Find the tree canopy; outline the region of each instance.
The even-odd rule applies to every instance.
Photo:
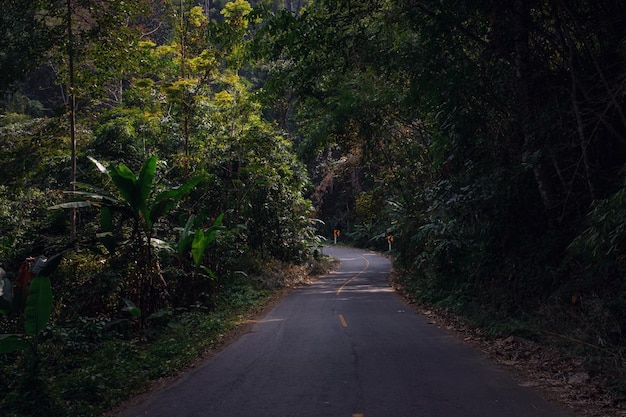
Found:
[[[382,249],[388,246],[385,237],[393,234],[396,255],[411,277],[407,282],[420,297],[452,307],[480,311],[487,309],[506,320],[527,315],[539,308],[551,310],[542,320],[558,329],[563,309],[581,308],[580,297],[588,297],[616,323],[624,323],[624,286],[620,258],[622,237],[620,226],[603,227],[596,221],[610,217],[619,224],[624,210],[618,209],[624,182],[625,145],[624,88],[626,78],[624,6],[619,0],[563,2],[558,0],[474,1],[319,1],[297,14],[282,11],[267,22],[255,38],[256,48],[268,61],[267,94],[276,105],[276,114],[287,115],[297,136],[301,154],[316,167],[316,212],[325,220],[328,231],[342,227],[355,242]],[[583,340],[617,340],[624,330],[622,325],[579,335]],[[587,313],[581,313],[580,322],[590,319]]]

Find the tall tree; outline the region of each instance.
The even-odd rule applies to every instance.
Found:
[[[64,76],[66,83],[68,115],[70,130],[69,134],[71,146],[71,168],[70,181],[73,192],[77,178],[77,97],[81,92],[85,102],[90,98],[87,93],[92,90],[86,80],[91,81],[91,85],[110,81],[111,77],[119,78],[122,71],[118,70],[125,67],[122,56],[112,61],[112,53],[102,53],[109,48],[117,46],[128,52],[132,45],[133,40],[121,33],[127,28],[129,19],[135,18],[139,12],[140,1],[136,0],[129,1],[115,0],[107,0],[96,5],[90,0],[65,0],[65,51],[60,54],[65,56],[67,65]],[[76,239],[77,220],[76,211],[72,208],[70,216],[70,239]],[[111,40],[117,40],[122,45],[118,45]],[[79,87],[79,78],[82,83]]]

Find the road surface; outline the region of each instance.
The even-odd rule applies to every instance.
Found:
[[[411,311],[388,285],[390,262],[379,254],[338,247],[327,247],[325,252],[341,260],[339,269],[311,285],[295,290],[263,318],[246,334],[197,369],[166,389],[151,394],[144,403],[122,412],[121,417],[460,417],[564,417],[569,415],[557,406],[547,403],[531,388],[519,386],[511,376],[492,363],[481,353],[461,342],[454,335],[427,323],[425,318]]]

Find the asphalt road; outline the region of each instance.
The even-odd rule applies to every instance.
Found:
[[[264,317],[246,334],[197,369],[164,390],[154,393],[142,404],[124,411],[120,416],[185,417],[524,417],[562,417],[570,415],[559,408],[546,402],[532,388],[522,387],[508,374],[489,361],[483,354],[468,346],[451,334],[428,323],[425,318],[411,311],[388,285],[390,263],[386,258],[374,253],[330,246],[324,252],[342,260],[336,271],[313,284],[294,291]]]

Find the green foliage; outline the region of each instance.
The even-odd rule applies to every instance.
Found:
[[[155,153],[160,143],[161,126],[157,115],[135,108],[117,108],[106,113],[99,121],[94,133],[94,137],[90,145],[90,150],[101,159],[123,161],[132,169],[139,170],[148,156]]]
[[[59,41],[61,33],[40,16],[50,13],[53,4],[42,2],[36,2],[28,0],[7,0],[4,4],[3,11],[0,17],[0,60],[0,93],[4,93],[8,87],[17,80],[21,80],[39,65],[45,61],[46,54]]]
[[[97,4],[91,0],[81,1],[71,0],[69,4],[71,12],[68,16],[68,2],[53,3],[50,7],[55,18],[47,22],[62,37],[56,41],[50,57],[57,69],[61,84],[69,86],[71,77],[74,81],[72,93],[89,103],[97,105],[102,102],[118,104],[121,98],[119,89],[121,80],[126,79],[141,66],[141,48],[138,41],[141,37],[141,28],[137,23],[142,17],[148,5],[140,0],[105,0]],[[72,21],[71,39],[68,30],[68,17]],[[70,74],[70,61],[72,61],[74,73]]]
[[[597,335],[589,341],[596,344],[600,340],[604,343],[618,344],[626,329],[626,299],[625,295],[626,282],[623,277],[626,270],[626,204],[626,189],[622,188],[612,196],[604,200],[596,201],[588,216],[588,227],[572,241],[568,249],[568,256],[566,260],[566,267],[572,277],[561,290],[562,299],[571,305],[580,305],[590,323],[588,326],[591,332],[584,336]]]
[[[31,118],[41,118],[47,113],[48,113],[41,102],[35,99],[30,98],[19,91],[16,91],[6,99],[4,106],[6,114],[4,114],[0,120],[0,125],[7,125],[9,124],[23,122]]]
[[[40,367],[37,384],[33,379],[26,380],[20,373],[25,371],[10,360],[0,364],[1,375],[8,382],[0,400],[0,406],[6,416],[55,415],[92,416],[101,414],[133,395],[146,391],[151,381],[177,375],[180,371],[196,361],[208,350],[216,347],[223,343],[225,335],[242,321],[242,317],[271,300],[265,287],[253,283],[240,273],[237,278],[226,283],[217,305],[211,310],[199,303],[184,309],[167,309],[158,311],[151,318],[152,328],[144,333],[144,339],[134,339],[127,320],[113,319],[100,315],[92,317],[78,316],[68,322],[49,325],[40,350],[41,361],[47,365]],[[274,267],[285,275],[283,279],[291,279],[286,272],[286,265],[282,264]],[[31,400],[24,404],[25,397]]]
[[[626,240],[626,189],[622,188],[609,198],[595,202],[593,207],[588,216],[589,222],[589,227],[580,234],[570,246],[570,250],[573,255],[579,257],[586,263],[603,263],[611,259],[613,264],[617,266],[624,255],[624,244]]]
[[[8,395],[6,401],[17,403],[20,410],[26,414],[36,416],[50,415],[51,403],[48,390],[41,375],[42,371],[41,364],[44,357],[40,350],[40,337],[47,326],[53,309],[53,300],[51,282],[49,277],[59,265],[63,252],[48,259],[44,268],[40,271],[40,275],[32,279],[29,286],[29,291],[24,312],[24,335],[0,335],[0,353],[4,354],[16,351],[25,351],[17,363],[22,369],[23,375],[14,382],[17,389]],[[17,392],[18,398],[13,397]]]
[[[49,209],[96,207],[101,208],[100,229],[99,236],[103,245],[114,255],[125,257],[130,256],[134,261],[135,266],[129,278],[128,298],[137,300],[138,310],[147,315],[157,310],[164,303],[167,292],[166,283],[162,278],[154,247],[163,246],[154,235],[154,228],[161,218],[167,215],[185,195],[201,181],[202,177],[198,176],[179,187],[157,192],[154,181],[157,164],[157,157],[150,157],[144,163],[137,176],[123,162],[117,165],[111,164],[106,168],[96,160],[92,159],[99,171],[109,175],[121,199],[103,189],[87,184],[77,184],[88,191],[70,191],[69,193],[85,199],[55,205]],[[122,230],[126,222],[131,222],[131,236],[115,236],[115,230]],[[113,226],[113,214],[119,214],[120,226]],[[129,310],[134,315],[137,310]]]
[[[194,358],[230,326],[241,311],[260,305],[267,294],[265,283],[250,272],[260,259],[268,262],[277,257],[289,262],[309,260],[316,243],[311,206],[305,195],[311,190],[305,167],[293,156],[292,138],[267,119],[262,104],[257,101],[258,73],[247,63],[253,25],[260,23],[247,2],[231,2],[222,14],[184,2],[182,13],[167,21],[159,13],[172,12],[170,1],[147,18],[138,14],[144,2],[109,0],[99,3],[72,1],[74,38],[67,39],[64,2],[41,6],[36,12],[50,12],[49,27],[65,38],[63,42],[53,42],[54,51],[44,54],[49,59],[51,79],[28,78],[3,98],[0,122],[0,260],[8,272],[25,257],[65,246],[68,222],[62,210],[44,209],[79,209],[79,251],[71,254],[49,281],[35,281],[26,317],[29,334],[1,336],[0,344],[4,357],[17,360],[2,363],[0,375],[7,394],[0,399],[0,406],[7,415],[95,415],[145,386],[146,379],[170,375]],[[66,189],[71,169],[65,97],[52,91],[66,92],[69,85],[68,44],[74,48],[75,85],[72,91],[78,98],[77,131],[79,181],[70,201],[61,202],[59,189]],[[2,328],[17,327],[18,317],[2,317]],[[112,163],[95,164],[102,177],[91,171],[86,157]],[[183,226],[177,253],[168,244],[176,240],[176,225]],[[16,79],[10,71],[2,73],[2,88]],[[36,337],[39,345],[36,356],[27,353]],[[55,294],[54,310],[47,302]],[[233,307],[240,309],[231,317],[228,312]],[[0,56],[0,66],[4,66],[6,56]]]
[[[0,127],[0,144],[3,150],[0,154],[0,185],[11,187],[17,191],[27,188],[51,189],[67,181],[69,174],[67,167],[67,157],[63,150],[66,146],[66,140],[63,133],[64,123],[61,119],[45,118],[16,117],[10,115],[6,118],[0,119],[13,122]]]
[[[197,269],[199,267],[203,259],[207,246],[216,239],[216,234],[221,227],[223,217],[222,213],[216,220],[213,226],[206,230],[199,229],[194,232],[193,240],[191,243],[191,249],[194,265]]]
[[[13,335],[0,335],[0,353],[7,353],[16,350],[20,350],[30,347],[36,359],[38,354],[39,336],[46,327],[52,313],[53,303],[52,287],[50,277],[58,267],[65,252],[61,252],[47,259],[38,276],[34,277],[30,283],[29,288],[29,293],[24,311],[24,326],[25,336]]]
[[[36,277],[31,282],[29,288],[30,293],[27,299],[25,311],[25,331],[28,336],[34,337],[40,333],[45,327],[49,320],[52,309],[52,291],[50,279],[46,277]]]
[[[527,335],[531,333],[523,324],[530,319],[549,327],[562,325],[585,342],[619,349],[623,342],[623,311],[622,194],[623,167],[626,156],[624,144],[624,98],[622,94],[624,74],[624,26],[613,17],[625,11],[620,2],[579,2],[565,7],[562,2],[455,2],[453,7],[443,1],[418,2],[316,1],[300,14],[284,12],[266,16],[254,43],[268,74],[265,95],[268,105],[276,104],[275,111],[300,138],[301,154],[317,170],[316,213],[331,230],[341,224],[342,234],[367,247],[393,228],[397,262],[409,271],[404,286],[416,297],[477,318],[496,331]]]
[[[215,204],[214,211],[206,214],[215,219],[221,212],[225,212],[231,225],[241,225],[240,231],[252,250],[286,259],[302,260],[309,256],[312,233],[309,220],[310,204],[302,197],[309,184],[304,167],[296,160],[291,151],[291,143],[275,126],[263,120],[259,103],[255,101],[245,79],[230,73],[223,76],[211,103],[202,113],[203,120],[193,144],[193,156],[197,169],[207,173],[205,193]]]
[[[53,192],[36,188],[29,188],[21,190],[0,185],[0,259],[9,264],[20,261],[32,254],[33,247],[40,254],[45,246],[55,247],[58,243],[54,235],[65,228],[64,219],[52,213],[47,213],[45,208],[59,201],[59,195]],[[15,213],[22,213],[17,217]]]
[[[90,191],[85,192],[81,191],[68,192],[88,199],[85,200],[59,204],[49,208],[52,210],[63,208],[79,208],[91,206],[100,207],[106,207],[110,210],[118,211],[130,217],[143,232],[148,245],[151,237],[154,224],[170,212],[179,201],[194,187],[203,179],[199,176],[178,187],[156,193],[154,181],[157,164],[157,158],[153,156],[145,161],[138,175],[134,174],[127,166],[121,163],[116,167],[113,163],[106,168],[96,160],[91,159],[102,173],[108,173],[122,199],[121,200],[99,188],[88,184],[77,184],[81,187]],[[105,212],[102,218],[102,232],[107,233],[112,233],[110,212]]]
[[[24,338],[14,334],[2,334],[0,337],[0,353],[4,354],[12,352],[18,350],[26,350],[31,346],[28,341]]]
[[[249,23],[247,17],[251,13],[252,9],[249,2],[245,0],[235,0],[235,1],[226,3],[224,9],[222,9],[221,14],[224,15],[226,22],[233,26],[234,28],[239,29],[246,29]]]

